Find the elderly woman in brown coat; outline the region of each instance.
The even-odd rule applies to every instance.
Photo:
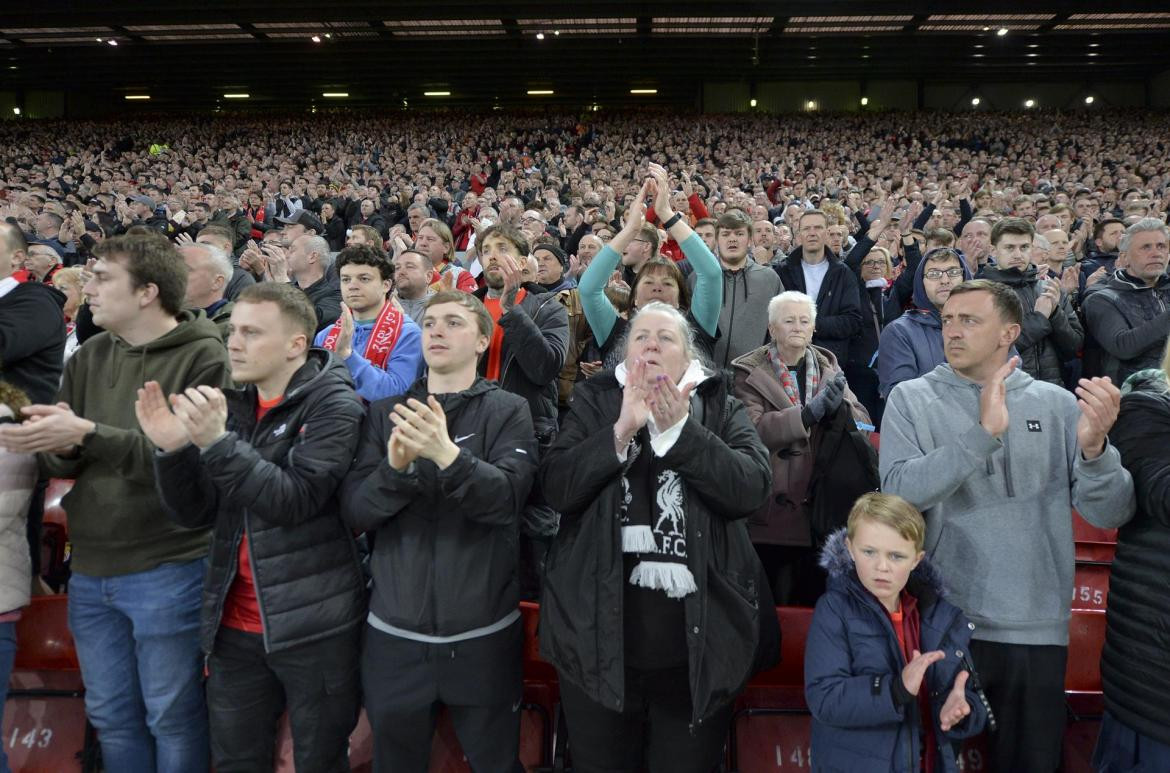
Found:
[[[808,487],[814,472],[815,445],[819,436],[818,425],[845,404],[855,420],[868,425],[869,416],[847,385],[841,367],[832,352],[811,344],[816,318],[816,303],[804,293],[790,291],[777,294],[768,305],[770,343],[734,359],[735,394],[742,402],[769,452],[773,476],[773,494],[768,503],[749,520],[750,535],[771,582],[776,603],[812,606],[824,590],[825,578],[818,565],[807,510]]]

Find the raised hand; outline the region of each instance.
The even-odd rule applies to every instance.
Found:
[[[336,355],[343,360],[348,358],[352,353],[352,344],[354,332],[354,318],[351,310],[345,303],[341,303],[341,314],[339,319],[340,325],[340,329],[338,337],[336,341],[334,350]]]
[[[661,374],[656,380],[651,390],[648,405],[655,421],[656,426],[660,429],[666,429],[673,426],[685,418],[689,412],[689,398],[695,384],[688,385],[680,391],[670,378]]]
[[[939,727],[943,732],[947,732],[960,723],[971,713],[971,709],[966,699],[965,689],[970,673],[964,670],[959,672],[956,676],[954,684],[939,714]]]
[[[911,695],[917,696],[929,666],[944,659],[945,653],[938,650],[925,653],[921,653],[917,650],[913,650],[912,658],[902,670],[901,677],[904,686]]]
[[[1091,460],[1103,453],[1108,432],[1116,420],[1119,412],[1121,398],[1119,389],[1113,385],[1110,377],[1097,377],[1090,379],[1081,379],[1075,391],[1078,397],[1078,407],[1082,410],[1076,426],[1078,444],[1085,459]]]
[[[404,403],[397,404],[390,416],[401,444],[407,452],[432,461],[442,469],[448,467],[459,454],[459,448],[448,435],[445,413],[436,398],[431,394],[425,404],[414,398],[410,398]]]
[[[1006,379],[1019,364],[1020,360],[1019,356],[1013,356],[993,375],[983,387],[980,396],[980,423],[989,434],[997,438],[1007,430],[1009,423],[1009,417],[1006,405]]]
[[[655,163],[651,162],[648,167],[651,178],[653,180],[654,210],[660,222],[664,223],[675,213],[671,210],[669,184],[665,168]]]
[[[1057,280],[1051,277],[1045,277],[1042,281],[1042,291],[1035,301],[1034,310],[1047,318],[1050,317],[1059,305],[1061,289],[1061,283]]]
[[[644,382],[646,367],[641,358],[637,358],[627,370],[621,407],[618,419],[615,423],[615,438],[616,448],[619,453],[624,451],[629,442],[646,423],[650,414],[648,402],[650,392]]]
[[[135,405],[135,411],[140,427],[149,440],[160,450],[168,452],[177,450],[188,444],[190,440],[181,421],[171,410],[158,382],[150,381],[137,391],[137,399]]]
[[[225,395],[220,389],[204,385],[188,388],[181,393],[170,396],[171,407],[183,426],[190,441],[202,449],[209,447],[226,433],[226,422],[228,413]]]

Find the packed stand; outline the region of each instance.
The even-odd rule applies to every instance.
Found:
[[[39,592],[39,515],[48,478],[69,478],[70,623],[107,770],[272,770],[278,716],[288,711],[297,770],[345,770],[348,739],[364,706],[374,734],[374,770],[426,770],[438,707],[445,705],[473,770],[510,771],[518,766],[523,599],[540,599],[542,656],[556,668],[576,769],[708,772],[719,765],[735,697],[779,656],[773,605],[815,606],[805,668],[815,765],[826,769],[957,770],[957,744],[986,730],[993,770],[1055,771],[1060,764],[1074,562],[1071,512],[1120,533],[1102,665],[1106,710],[1094,761],[1101,769],[1170,768],[1165,605],[1141,606],[1167,569],[1165,417],[1170,416],[1166,116],[1148,113],[710,116],[655,112],[450,112],[0,125],[0,462],[11,483],[4,507],[0,681],[7,685],[20,610]]]

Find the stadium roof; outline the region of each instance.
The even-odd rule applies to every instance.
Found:
[[[919,79],[965,81],[1100,81],[1145,79],[1166,69],[1165,51],[1170,47],[1170,5],[1116,0],[1045,2],[863,2],[852,0],[810,2],[480,2],[339,0],[269,4],[201,0],[108,2],[48,1],[7,6],[0,22],[0,90],[64,90],[119,96],[148,94],[158,107],[203,107],[234,93],[254,105],[359,104],[524,102],[539,98],[571,101],[632,100],[631,89],[657,92],[641,95],[653,101],[693,102],[701,81],[854,80]]]

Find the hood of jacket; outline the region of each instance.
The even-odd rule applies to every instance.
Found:
[[[856,582],[860,587],[860,581],[857,577],[853,559],[848,550],[846,528],[841,528],[828,537],[822,549],[819,559],[819,564],[828,574],[830,584]],[[914,596],[921,598],[925,595],[931,595],[935,598],[942,598],[946,596],[941,573],[925,556],[912,571],[906,587]]]
[[[981,273],[981,278],[1002,283],[1014,288],[1032,285],[1037,281],[1038,271],[1036,265],[1029,265],[1026,269],[1012,268],[1002,268],[988,264]]]
[[[121,372],[130,362],[138,361],[142,377],[137,383],[144,383],[146,362],[148,358],[153,360],[165,356],[177,348],[205,339],[211,340],[222,347],[223,339],[218,327],[200,311],[183,310],[175,318],[178,323],[176,327],[158,338],[146,343],[137,345],[131,344],[113,333],[108,333],[111,343],[111,357],[106,369],[108,386],[112,387],[118,382]]]
[[[924,274],[927,269],[928,261],[924,258],[919,263],[915,272],[913,298],[914,309],[907,311],[910,318],[923,324],[934,327],[942,327],[939,318],[939,312],[930,301],[927,296],[924,285]],[[970,281],[974,277],[964,256],[960,253],[959,259],[963,272],[963,281]],[[924,313],[933,318],[933,325],[919,318]],[[916,310],[920,314],[913,314]]]
[[[734,270],[723,267],[723,295],[725,303],[729,295],[739,292],[738,288],[742,283],[742,297],[746,299],[751,296],[752,292],[762,292],[766,291],[759,284],[758,279],[763,276],[760,272],[774,273],[770,267],[759,264],[749,256],[742,269]]]
[[[1137,292],[1149,290],[1159,290],[1170,287],[1170,275],[1164,274],[1160,276],[1156,284],[1152,287],[1148,286],[1141,280],[1132,276],[1124,269],[1116,269],[1106,279],[1101,282],[1101,286],[1124,292]]]

